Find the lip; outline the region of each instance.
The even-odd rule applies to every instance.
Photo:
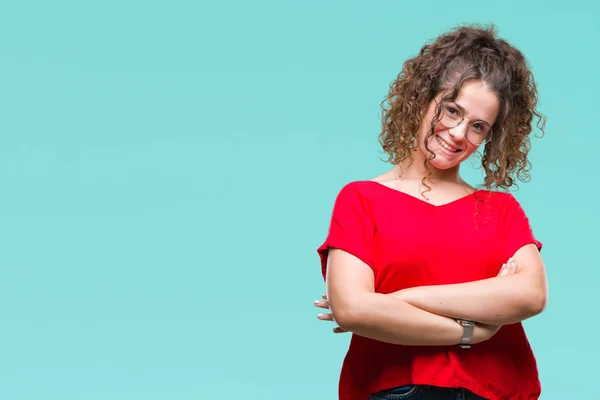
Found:
[[[456,156],[460,154],[460,153],[464,150],[456,146],[452,145],[446,141],[438,135],[435,136],[436,140],[442,141],[445,144],[457,150],[461,150],[458,152],[453,152],[448,150],[444,147],[441,145],[439,145],[439,148],[445,152],[447,154],[451,156]]]

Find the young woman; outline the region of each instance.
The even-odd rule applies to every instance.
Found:
[[[328,236],[318,250],[328,294],[314,304],[331,310],[331,314],[319,314],[321,320],[336,320],[335,332],[353,332],[339,382],[340,400],[392,399],[538,399],[541,390],[536,363],[521,322],[545,310],[548,295],[545,268],[539,252],[542,244],[534,238],[526,215],[514,197],[506,191],[518,180],[528,179],[530,135],[534,118],[543,134],[544,118],[536,111],[537,93],[533,77],[521,52],[497,37],[493,28],[463,27],[448,32],[422,48],[417,56],[406,61],[397,80],[392,85],[383,108],[383,128],[379,139],[394,168],[377,178],[346,184],[336,198]],[[466,183],[459,174],[460,164],[480,149],[485,178],[481,190]]]

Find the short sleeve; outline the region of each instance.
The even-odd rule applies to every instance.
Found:
[[[355,256],[373,268],[373,253],[372,249],[375,232],[375,222],[374,224],[370,200],[361,193],[358,183],[350,183],[343,188],[338,194],[334,205],[328,234],[324,243],[319,247],[317,251],[320,257],[322,272],[324,279],[326,276],[326,271],[328,252],[330,248],[335,248],[343,250]]]
[[[529,244],[535,244],[540,252],[543,244],[534,237],[529,221],[522,207],[516,199],[512,195],[508,195],[503,217],[503,234],[505,254],[505,258],[510,258],[522,247]]]

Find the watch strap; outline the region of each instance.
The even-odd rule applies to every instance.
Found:
[[[473,336],[473,332],[475,324],[473,321],[463,320],[460,319],[456,321],[463,327],[463,334],[459,344],[462,348],[468,348],[472,347],[470,346]]]

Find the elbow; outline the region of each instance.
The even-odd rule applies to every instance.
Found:
[[[360,320],[358,308],[352,304],[346,304],[342,305],[338,305],[337,307],[331,307],[332,317],[339,327],[346,331],[354,331],[359,324]]]
[[[548,302],[548,297],[547,292],[543,291],[545,292],[535,294],[531,296],[528,302],[528,311],[532,316],[540,314],[546,309]]]
[[[546,309],[548,302],[548,286],[546,280],[541,278],[537,275],[528,275],[524,274],[523,276],[529,279],[524,278],[518,282],[524,284],[516,289],[521,293],[520,298],[522,306],[522,312],[528,318],[541,314]]]

